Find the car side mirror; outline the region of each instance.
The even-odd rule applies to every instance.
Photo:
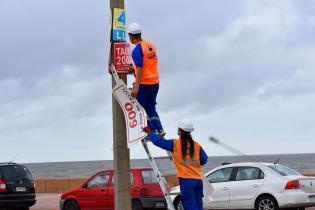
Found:
[[[86,183],[82,185],[82,188],[87,188],[87,184]]]

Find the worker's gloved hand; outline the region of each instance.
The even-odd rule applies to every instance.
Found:
[[[136,98],[139,91],[139,86],[138,85],[134,85],[134,87],[132,91],[131,92],[131,96],[134,98]]]
[[[135,75],[135,69],[133,65],[134,64],[129,64],[129,67],[128,74],[132,74]]]
[[[149,127],[144,127],[143,130],[145,133],[149,134],[151,131]],[[150,140],[149,135],[147,135],[144,139],[145,142],[149,142]]]
[[[144,126],[143,131],[147,133],[147,134],[151,132],[150,128],[149,127],[145,127]]]

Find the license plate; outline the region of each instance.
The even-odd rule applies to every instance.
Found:
[[[16,187],[16,192],[25,192],[26,190],[26,188],[24,187]]]
[[[157,207],[165,207],[165,203],[163,202],[156,202],[155,205]]]

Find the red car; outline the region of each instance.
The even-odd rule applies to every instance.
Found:
[[[60,202],[60,210],[89,210],[93,209],[102,210],[114,210],[114,170],[105,170],[99,172],[94,175],[80,187],[75,189],[70,190],[62,194]],[[161,189],[153,171],[151,168],[135,168],[130,170],[132,205],[132,210],[142,210],[146,208],[151,208],[166,209],[167,205]]]

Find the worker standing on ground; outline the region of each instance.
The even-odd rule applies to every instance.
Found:
[[[132,23],[128,26],[127,30],[131,43],[135,45],[135,47],[132,52],[132,57],[135,65],[135,69],[132,64],[130,68],[130,73],[135,73],[136,78],[133,89],[131,95],[138,100],[138,101],[145,110],[149,118],[148,123],[149,128],[157,133],[161,136],[165,135],[159,116],[156,110],[156,98],[158,93],[159,87],[158,59],[156,52],[156,48],[153,44],[148,41],[142,39],[141,35],[142,31],[142,27],[137,23]]]
[[[179,178],[179,182],[181,195],[181,199],[185,210],[203,210],[202,200],[203,194],[202,169],[202,165],[206,164],[208,157],[207,155],[200,145],[192,139],[191,133],[194,129],[193,124],[187,120],[183,120],[178,123],[178,131],[179,139],[170,140],[166,140],[150,131],[148,127],[144,128],[144,132],[148,133],[148,138],[152,143],[161,148],[172,152],[173,158],[174,163],[176,168],[177,176]]]

